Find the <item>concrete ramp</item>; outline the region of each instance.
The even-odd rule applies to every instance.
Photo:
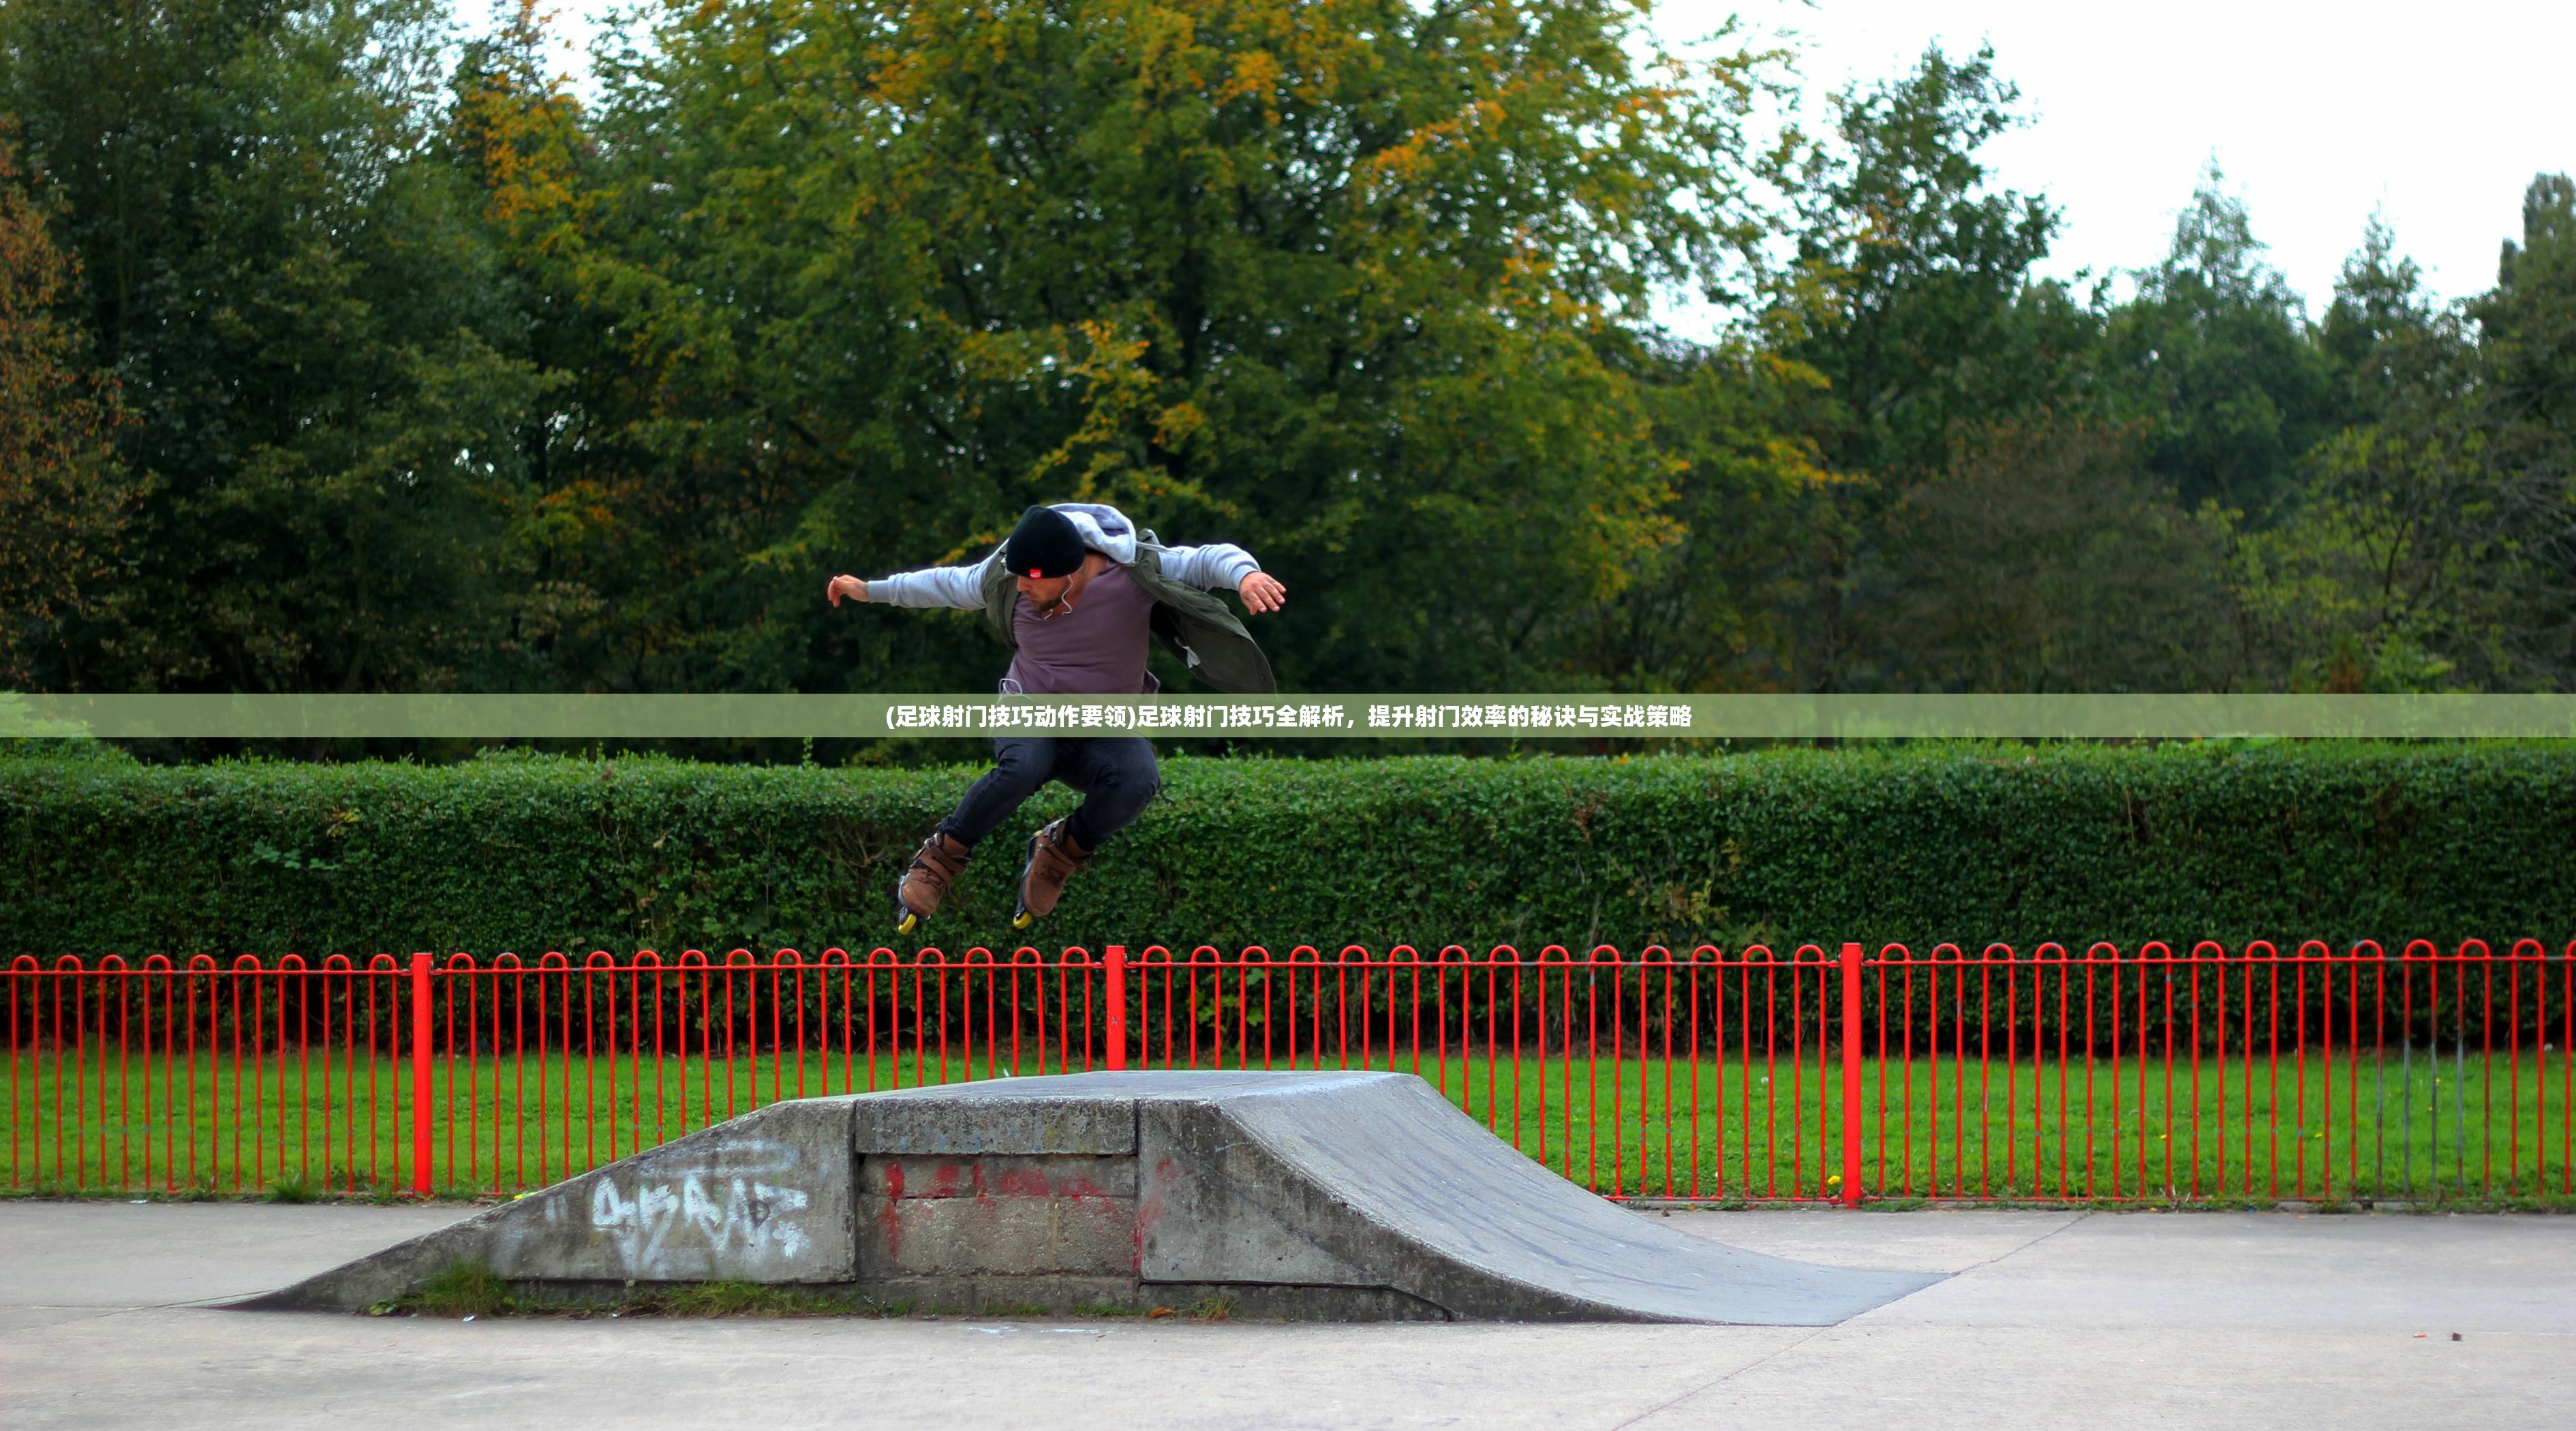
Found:
[[[1829,1325],[1940,1280],[1930,1275],[1820,1267],[1715,1244],[1591,1195],[1533,1163],[1409,1074],[1164,1071],[1008,1079],[778,1104],[566,1182],[259,1300],[258,1305],[357,1308],[399,1296],[453,1263],[480,1264],[541,1297],[613,1300],[630,1283],[743,1281],[843,1287],[881,1301],[960,1308],[1143,1308],[1223,1294],[1241,1315],[1313,1319],[1630,1320],[1782,1325]]]

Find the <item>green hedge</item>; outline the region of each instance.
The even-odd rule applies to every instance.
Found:
[[[1516,943],[1957,940],[2488,938],[2576,934],[2576,747],[2547,744],[2348,745],[2260,743],[2122,747],[1911,747],[1624,759],[1171,760],[1155,807],[1081,876],[1044,943]],[[502,756],[449,767],[243,763],[177,767],[55,756],[0,759],[0,920],[7,954],[493,951],[871,947],[889,940],[887,890],[915,843],[973,779],[975,768],[884,771]],[[1057,787],[987,844],[929,938],[944,947],[1018,943],[1005,927],[1022,834],[1072,801]]]

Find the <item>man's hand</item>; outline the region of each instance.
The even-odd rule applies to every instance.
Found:
[[[836,608],[845,595],[859,602],[866,602],[870,599],[867,584],[854,576],[845,574],[835,576],[827,585],[827,600]]]
[[[1275,612],[1285,605],[1285,586],[1267,573],[1255,571],[1240,583],[1239,594],[1248,611],[1255,614]]]

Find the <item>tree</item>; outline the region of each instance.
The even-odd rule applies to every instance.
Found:
[[[2188,514],[2171,503],[2168,489],[2141,471],[2131,434],[2079,418],[1998,425],[1967,437],[1951,470],[1908,486],[1894,520],[1903,542],[1891,558],[1901,596],[1891,626],[1908,688],[1992,692],[2092,692],[2226,689],[2243,666],[2240,625],[2229,589],[2228,531],[2212,514]]]
[[[1663,352],[1650,389],[1654,447],[1673,464],[1674,514],[1684,533],[1635,583],[1598,608],[1582,645],[1584,674],[1608,689],[1662,691],[1776,690],[1799,680],[1797,615],[1804,609],[1818,534],[1842,519],[1845,481],[1824,466],[1815,441],[1798,430],[1798,412],[1824,380],[1812,369],[1738,337],[1701,349]]]
[[[52,209],[36,179],[22,168],[9,127],[0,123],[0,682],[30,681],[36,652],[52,647],[62,621],[101,612],[108,598],[136,490],[115,452],[115,433],[124,418],[119,392],[109,376],[89,367],[83,333],[61,315],[66,291],[78,278],[74,264],[52,241]]]
[[[1668,466],[1650,443],[1636,339],[1653,285],[1706,269],[1750,233],[1744,116],[1755,58],[1727,57],[1713,73],[1638,52],[1637,14],[1616,0],[1469,0],[1427,7],[1391,0],[922,4],[758,0],[668,12],[651,48],[613,65],[596,114],[544,109],[534,78],[510,80],[531,165],[504,195],[530,288],[567,297],[549,331],[581,348],[580,407],[542,451],[547,514],[574,491],[624,495],[593,527],[557,522],[551,557],[632,632],[624,677],[667,687],[982,686],[993,661],[969,622],[857,620],[816,600],[824,574],[973,557],[1032,500],[1114,500],[1167,536],[1243,539],[1296,588],[1299,617],[1268,633],[1291,683],[1450,690],[1565,682],[1590,604],[1622,590],[1673,539]],[[603,571],[608,552],[637,554],[624,576]]]
[[[134,527],[131,619],[75,621],[57,674],[126,689],[369,690],[444,685],[487,637],[490,558],[521,481],[511,431],[539,385],[495,347],[513,316],[491,303],[490,254],[478,248],[458,170],[440,154],[434,102],[446,22],[437,0],[163,0],[104,6],[81,0],[19,0],[0,13],[0,108],[24,115],[28,142],[68,200],[64,232],[83,263],[87,318],[135,413],[119,442],[128,466],[155,479]]]
[[[2481,455],[2522,559],[2522,590],[2505,638],[2527,681],[2558,686],[2576,677],[2576,184],[2565,174],[2542,174],[2526,190],[2521,239],[2503,244],[2496,287],[2467,306],[2479,333],[2485,448]]]
[[[2105,379],[2118,394],[2114,411],[2146,425],[2148,469],[2170,482],[2186,507],[2213,501],[2263,523],[2296,494],[2299,461],[2341,418],[2327,364],[2309,335],[2303,304],[2278,271],[2263,262],[2244,203],[2224,191],[2223,177],[2213,164],[2178,219],[2172,247],[2163,261],[2134,274],[2139,292],[2109,319],[2104,348]]]
[[[1990,189],[1990,171],[1978,151],[2015,125],[2019,90],[1996,75],[1990,46],[1959,62],[1935,46],[1902,79],[1843,92],[1832,100],[1836,143],[1809,158],[1800,203],[1796,283],[1783,302],[1798,318],[1783,351],[1825,377],[1811,420],[1829,461],[1841,470],[1901,478],[1945,469],[1957,423],[1994,421],[2018,410],[2066,406],[2077,393],[2084,365],[2067,361],[2066,349],[2089,346],[2088,324],[2067,310],[2062,289],[2032,282],[2030,269],[2047,254],[2059,217],[2040,196]]]
[[[2334,690],[2556,689],[2576,674],[2576,439],[2569,437],[2576,378],[2576,215],[2566,179],[2542,175],[2526,195],[2522,240],[2506,243],[2495,288],[2462,306],[2436,309],[2382,227],[2375,225],[2346,271],[2324,331],[2324,347],[2345,375],[2357,421],[2330,436],[2311,454],[2312,481],[2293,520],[2253,536],[2245,547],[2249,601],[2291,684]]]
[[[2060,285],[2034,280],[2031,269],[2047,252],[2058,218],[2041,197],[1993,188],[1980,149],[2016,123],[2017,89],[1996,75],[1990,48],[1960,62],[1933,47],[1905,77],[1844,92],[1833,100],[1833,141],[1809,148],[1792,178],[1798,198],[1795,261],[1775,286],[1766,327],[1781,426],[1802,435],[1818,471],[1759,507],[1771,519],[1797,512],[1795,524],[1762,523],[1759,548],[1736,547],[1729,560],[1770,572],[1772,648],[1747,668],[1758,684],[1827,690],[1881,687],[1903,678],[1887,620],[1899,598],[1889,562],[1896,505],[1908,485],[1949,470],[1971,428],[2082,407],[2088,400],[2089,352],[2098,334],[2098,315]],[[1686,501],[1696,531],[1725,543],[1747,528]]]
[[[2402,368],[2407,346],[2428,338],[2438,322],[2437,308],[2423,287],[2420,267],[2396,249],[2396,235],[2376,214],[2366,225],[2362,247],[2346,260],[2315,340],[2343,390],[2339,405],[2355,421],[2378,418],[2398,396],[2406,380]]]

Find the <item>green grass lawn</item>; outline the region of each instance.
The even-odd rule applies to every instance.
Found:
[[[2563,1054],[2458,1058],[2417,1053],[2411,1059],[2202,1060],[2195,1096],[2190,1065],[2151,1060],[1864,1063],[1861,1181],[1872,1197],[2265,1202],[2286,1198],[2576,1202],[2570,1195],[2570,1067]],[[7,1057],[0,1189],[25,1194],[398,1195],[412,1188],[409,1066],[318,1049],[260,1060]],[[1417,1070],[1504,1138],[1579,1183],[1609,1194],[1754,1200],[1838,1195],[1842,1165],[1840,1068],[1759,1060],[1498,1059],[1425,1055]],[[432,1187],[443,1196],[501,1194],[541,1186],[779,1098],[993,1075],[985,1059],[858,1061],[813,1054],[805,1058],[440,1058],[431,1099]],[[1411,1057],[1353,1066],[1417,1068]]]

